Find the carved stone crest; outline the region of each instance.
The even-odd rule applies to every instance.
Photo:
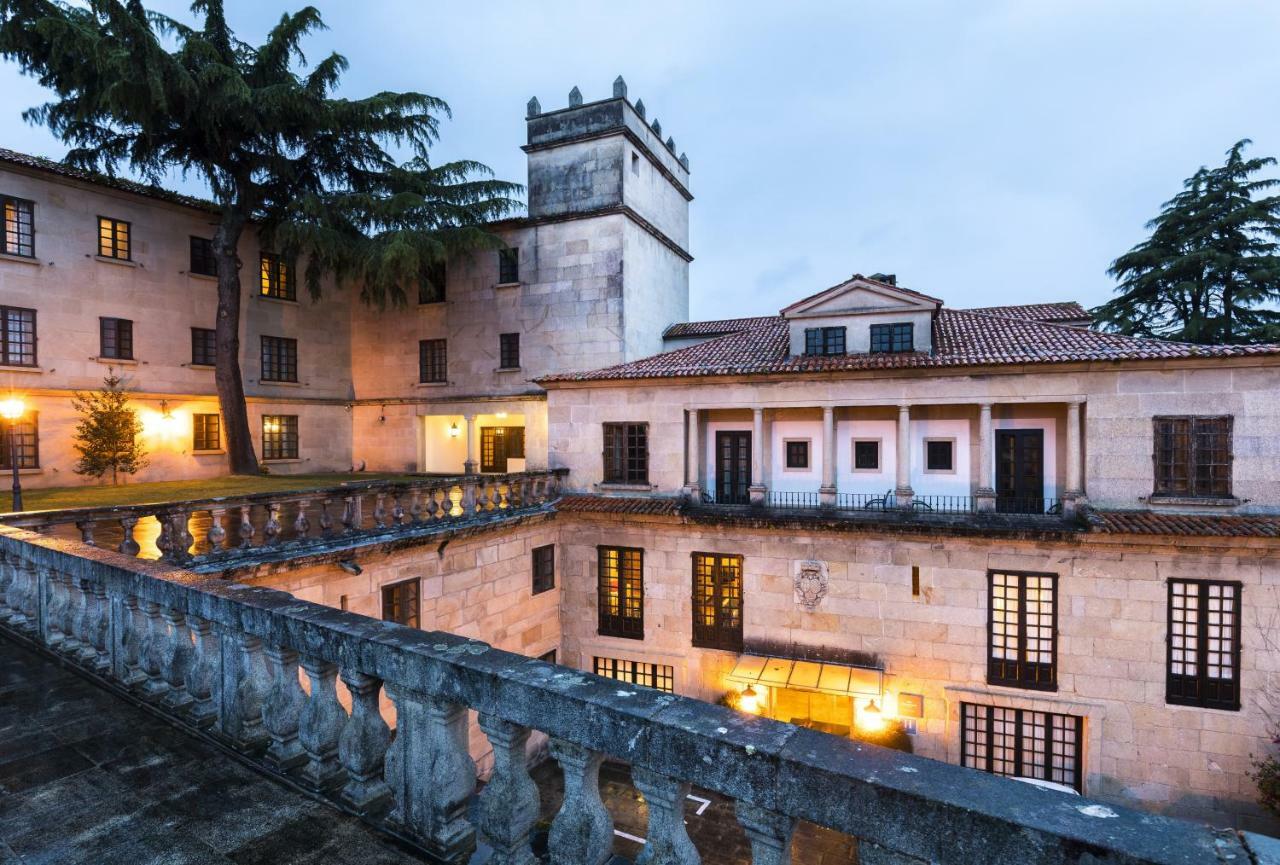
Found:
[[[814,612],[828,592],[829,582],[828,564],[824,561],[810,560],[795,561],[795,571],[793,580],[797,603],[808,612]]]

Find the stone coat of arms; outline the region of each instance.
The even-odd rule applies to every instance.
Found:
[[[825,561],[803,560],[795,562],[795,571],[793,579],[797,603],[807,611],[814,612],[828,592],[829,584],[828,566]]]

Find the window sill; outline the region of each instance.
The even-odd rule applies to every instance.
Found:
[[[419,301],[417,305],[420,308],[438,308],[442,306],[447,302],[444,298],[440,300],[430,301]]]
[[[116,358],[100,356],[90,358],[95,362],[107,365],[136,366],[141,362],[136,359]]]
[[[43,474],[43,469],[40,467],[19,468],[19,476],[25,476]],[[10,467],[0,468],[0,481],[6,476],[11,476],[12,472]]]
[[[202,281],[217,283],[218,279],[216,275],[196,273],[189,271],[185,271],[186,275],[190,278]]]
[[[261,459],[261,464],[268,465],[295,464],[304,462],[301,458],[291,458],[269,459]]]
[[[131,259],[123,259],[106,256],[97,255],[91,256],[99,262],[134,268],[141,267],[141,264]]]
[[[259,379],[258,384],[266,386],[273,386],[295,388],[300,388],[306,386],[304,383],[293,381],[286,381],[264,380]]]
[[[624,640],[634,643],[638,641],[642,643],[645,639],[643,635],[627,635],[604,632],[597,630],[597,636],[604,638]]]
[[[46,370],[39,366],[11,365],[4,365],[0,364],[0,371],[7,372],[32,373],[42,373]]]
[[[517,366],[515,367],[499,367],[494,369],[494,373],[503,373],[518,372],[522,370],[522,367]]]
[[[1147,498],[1148,504],[1157,505],[1189,506],[1196,507],[1233,507],[1241,505],[1244,501],[1234,496],[1222,497],[1167,496],[1163,495],[1153,495]]]
[[[783,473],[800,474],[810,474],[814,471],[811,467],[807,466],[801,467],[785,467],[782,469]]]
[[[288,298],[272,296],[263,294],[259,291],[255,296],[260,301],[297,306],[298,302],[296,298]]]
[[[641,484],[609,482],[602,482],[595,484],[595,488],[606,491],[620,491],[649,492],[657,489],[656,485],[647,483]]]
[[[419,382],[415,383],[414,387],[419,388],[433,388],[448,387],[451,382],[444,381],[440,382]]]
[[[216,365],[208,364],[190,363],[186,366],[190,369],[216,371]]]
[[[217,449],[213,450],[191,450],[191,456],[202,456],[225,455],[226,451],[223,449]]]
[[[518,288],[522,286],[523,282],[519,281],[514,282],[505,282],[495,283],[493,286],[494,290]]]
[[[34,256],[27,256],[9,253],[0,253],[0,260],[29,265],[38,266],[42,266],[42,262]]]

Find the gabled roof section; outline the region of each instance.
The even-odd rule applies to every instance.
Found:
[[[1224,346],[1187,344],[1094,331],[1090,329],[983,312],[941,308],[932,323],[934,353],[860,354],[829,356],[790,355],[789,327],[786,318],[762,319],[760,325],[666,353],[598,370],[554,375],[538,380],[542,383],[696,377],[793,374],[898,369],[937,369],[972,366],[1015,365],[1205,358],[1280,357],[1280,344]]]
[[[858,274],[848,280],[791,304],[780,311],[780,315],[787,317],[848,314],[872,311],[887,311],[899,308],[937,309],[943,304],[942,300],[908,289]]]
[[[750,330],[777,323],[781,320],[779,316],[764,316],[758,317],[677,323],[669,326],[663,334],[663,339],[718,336]]]
[[[42,157],[22,153],[0,147],[0,167],[5,163],[142,196],[204,211],[218,212],[218,207],[214,202],[165,189],[156,185],[149,185],[126,179],[89,171]]]

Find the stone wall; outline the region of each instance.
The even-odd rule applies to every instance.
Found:
[[[1249,758],[1269,746],[1268,698],[1280,695],[1280,651],[1263,639],[1280,616],[1280,551],[1147,544],[1023,542],[814,533],[687,524],[663,518],[561,515],[562,662],[590,670],[595,655],[674,666],[676,693],[714,701],[734,685],[725,681],[737,654],[692,648],[691,553],[710,552],[744,555],[744,641],[872,653],[886,664],[889,711],[897,693],[924,694],[925,714],[914,742],[917,753],[958,764],[961,700],[1085,716],[1087,794],[1174,814],[1275,831],[1254,804]],[[1243,583],[1242,709],[1237,712],[1165,704],[1166,581],[1175,577],[1239,580]],[[1058,689],[1053,693],[986,685],[988,568],[1058,574]],[[596,633],[597,545],[634,546],[644,549],[645,640],[602,637]],[[826,561],[830,578],[829,593],[813,613],[798,605],[792,579],[797,560]],[[912,595],[912,567],[920,568],[920,595]]]

